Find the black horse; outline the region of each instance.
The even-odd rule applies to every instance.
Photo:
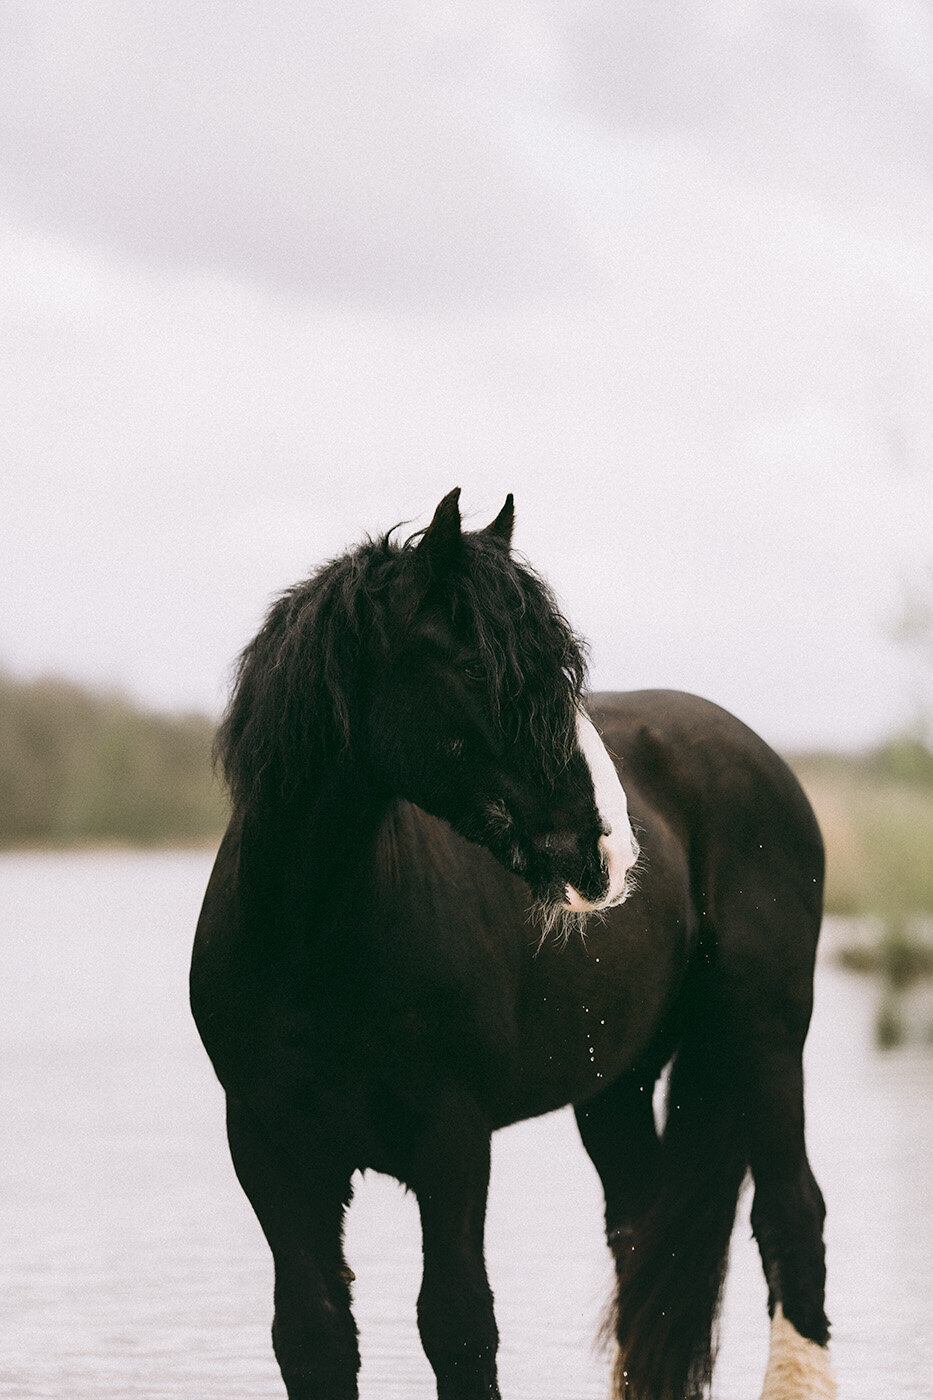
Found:
[[[228,1137],[236,1172],[267,1236],[275,1261],[274,1347],[290,1400],[352,1400],[360,1361],[341,1235],[354,1172],[370,1168],[395,1176],[418,1197],[425,1259],[417,1322],[441,1400],[496,1398],[497,1332],[482,1246],[492,1130],[570,1103],[604,1188],[607,1236],[616,1262],[617,1391],[633,1400],[675,1400],[702,1395],[710,1380],[715,1322],[738,1193],[749,1168],[754,1179],[753,1223],[768,1283],[773,1337],[764,1391],[769,1400],[807,1400],[832,1395],[824,1304],[823,1201],[805,1155],[801,1053],[810,1017],[823,879],[822,839],[808,802],[787,766],[739,721],[698,697],[661,691],[589,696],[585,715],[583,649],[543,582],[510,552],[512,497],[487,530],[463,532],[455,490],[441,502],[429,527],[403,544],[371,539],[280,597],[244,654],[217,744],[234,807],[205,898],[190,977],[194,1018],[227,1096]],[[664,1131],[656,1131],[651,1088],[672,1060]]]

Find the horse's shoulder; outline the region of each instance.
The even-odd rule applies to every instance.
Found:
[[[377,877],[386,887],[397,886],[402,875],[414,859],[427,866],[449,863],[454,843],[454,833],[446,822],[428,813],[414,803],[398,798],[389,805],[383,814],[376,829],[374,849]]]
[[[383,814],[376,832],[374,850],[376,886],[381,897],[390,901],[392,908],[409,909],[414,901],[421,911],[429,910],[435,899],[442,907],[446,919],[452,914],[448,907],[450,890],[457,890],[457,908],[467,918],[488,916],[490,907],[514,902],[518,879],[504,868],[486,848],[467,840],[444,820],[431,814],[416,804],[398,798]]]

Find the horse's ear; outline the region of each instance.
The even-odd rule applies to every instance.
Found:
[[[514,502],[513,495],[510,491],[504,505],[495,519],[486,529],[483,533],[494,535],[502,539],[506,544],[510,546],[514,524]]]
[[[430,578],[435,579],[442,577],[449,571],[458,556],[462,542],[461,520],[458,502],[461,488],[457,487],[445,496],[438,505],[431,523],[427,528],[417,549],[418,558],[425,567]]]

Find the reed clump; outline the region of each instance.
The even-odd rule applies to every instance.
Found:
[[[792,762],[818,814],[827,850],[826,911],[858,921],[859,934],[837,952],[839,962],[851,970],[878,976],[882,990],[876,1028],[879,1043],[888,1047],[906,1038],[910,999],[926,1006],[930,999],[925,990],[933,984],[933,752],[921,739],[901,736],[865,755],[814,754],[798,757]],[[924,1010],[918,1032],[921,1039],[933,1038],[933,1022]]]

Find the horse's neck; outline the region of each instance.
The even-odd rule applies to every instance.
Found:
[[[307,809],[307,841],[315,870],[326,883],[335,879],[341,883],[371,851],[375,834],[389,802],[388,795],[376,789],[371,781],[356,767],[342,761],[332,765],[323,776]]]

